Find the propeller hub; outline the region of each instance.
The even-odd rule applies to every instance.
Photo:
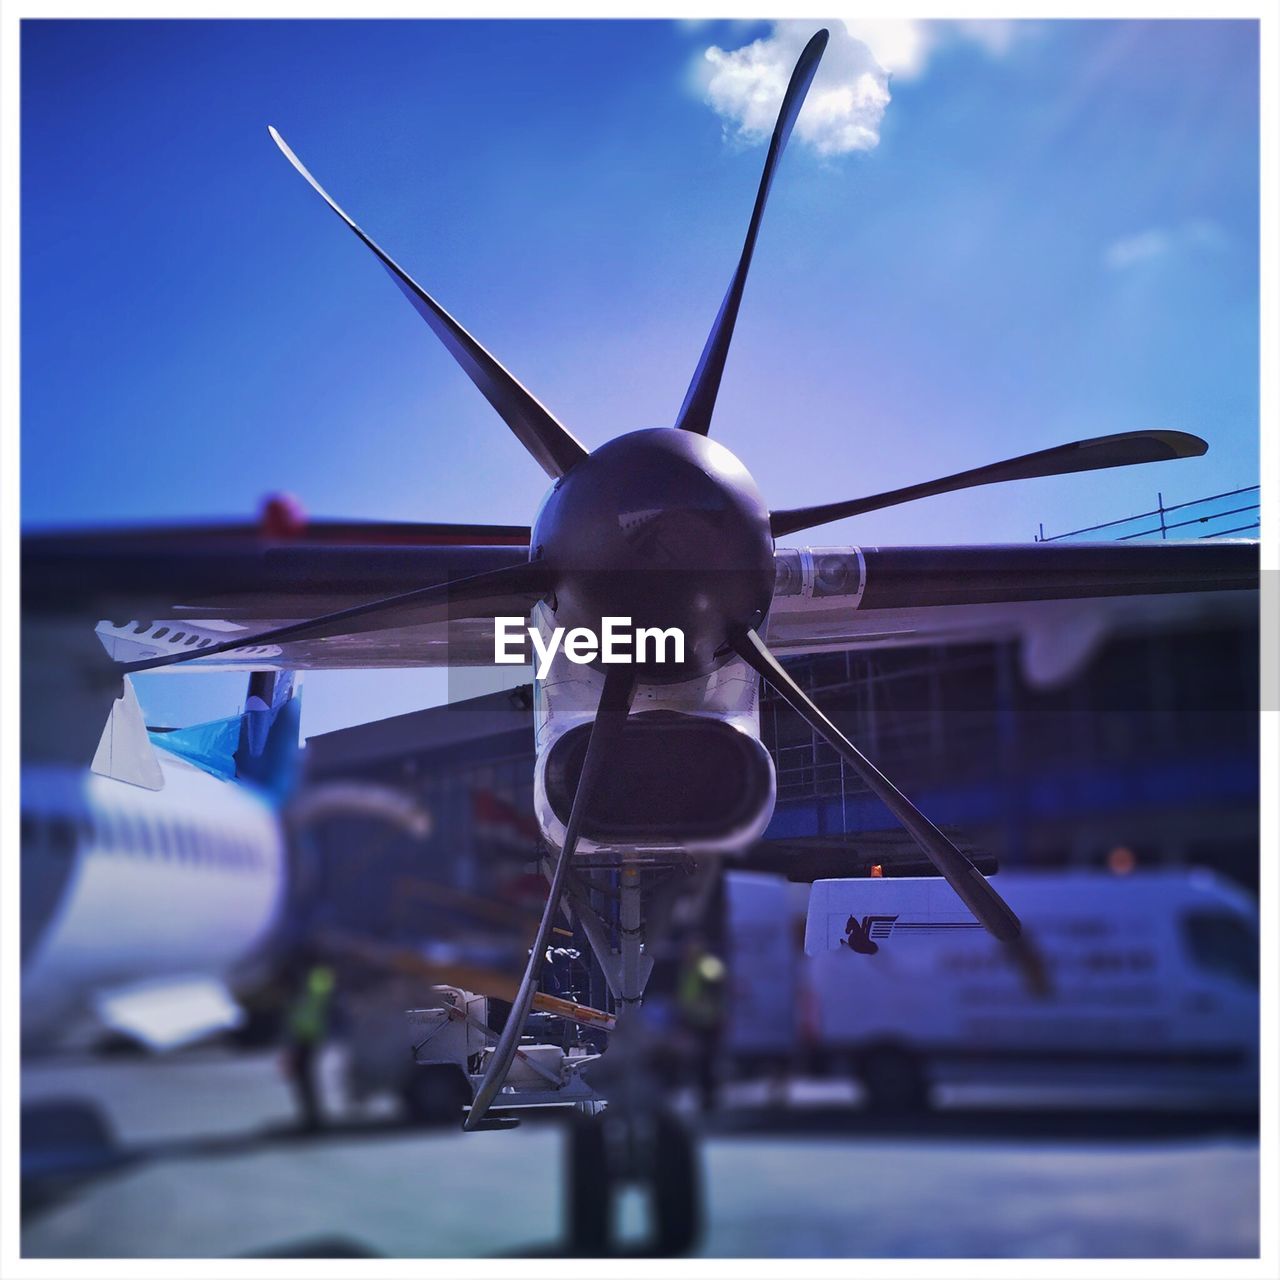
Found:
[[[637,663],[637,678],[650,683],[669,683],[705,675],[733,657],[727,645],[732,630],[758,624],[771,603],[774,581],[773,544],[765,501],[743,464],[725,446],[694,432],[663,428],[633,432],[608,442],[572,468],[548,493],[533,527],[531,555],[545,559],[556,576],[555,615],[558,626],[589,628],[598,633],[605,617],[630,618],[632,627],[680,628],[684,638],[684,661]]]

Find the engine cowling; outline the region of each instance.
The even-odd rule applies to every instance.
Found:
[[[759,738],[759,679],[746,665],[735,660],[704,677],[675,684],[638,685],[621,743],[616,747],[596,802],[584,819],[578,854],[609,852],[644,857],[679,851],[722,854],[738,852],[761,836],[772,815],[776,794],[773,761]],[[604,678],[595,668],[570,662],[560,654],[544,679],[535,682],[535,727],[538,756],[535,771],[535,808],[543,835],[554,847],[561,847]]]

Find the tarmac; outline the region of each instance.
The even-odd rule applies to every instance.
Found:
[[[964,1257],[1256,1257],[1259,1237],[1258,1145],[1252,1117],[1139,1106],[1133,1098],[1085,1108],[1080,1101],[997,1092],[946,1097],[938,1113],[893,1122],[867,1115],[837,1086],[800,1081],[787,1085],[785,1105],[761,1086],[730,1089],[725,1109],[700,1124],[706,1207],[700,1253],[707,1256]],[[474,1133],[416,1131],[402,1125],[389,1106],[339,1115],[331,1128],[314,1137],[297,1132],[291,1098],[273,1054],[239,1055],[207,1050],[166,1058],[63,1058],[24,1063],[23,1105],[92,1098],[107,1119],[115,1143],[98,1168],[24,1183],[23,1255],[33,1257],[194,1257],[240,1255],[541,1256],[561,1252],[561,1125],[533,1118],[510,1130]],[[623,1231],[642,1229],[643,1205],[628,1199],[622,1207]]]

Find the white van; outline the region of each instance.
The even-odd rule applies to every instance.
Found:
[[[939,878],[898,878],[816,881],[812,887],[805,935],[810,1033],[821,1056],[854,1067],[874,1104],[889,1107],[921,1105],[934,1082],[1139,1085],[1144,1091],[1190,1090],[1228,1106],[1257,1102],[1258,956],[1257,907],[1247,894],[1208,872],[1154,871],[1123,876],[1095,873],[1003,873],[993,881],[1019,917],[1047,972],[1049,991],[1041,994]]]

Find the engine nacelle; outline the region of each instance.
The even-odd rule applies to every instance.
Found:
[[[761,836],[772,815],[777,791],[773,763],[759,736],[759,678],[742,662],[734,661],[704,677],[675,684],[638,686],[622,740],[614,753],[597,798],[584,822],[577,854],[624,853],[633,857],[660,856],[679,851],[719,854],[737,852]],[[542,833],[553,846],[561,847],[603,684],[604,675],[590,666],[572,663],[559,651],[545,679],[535,681],[535,809]],[[533,623],[548,630],[555,622],[544,604],[534,609]]]

